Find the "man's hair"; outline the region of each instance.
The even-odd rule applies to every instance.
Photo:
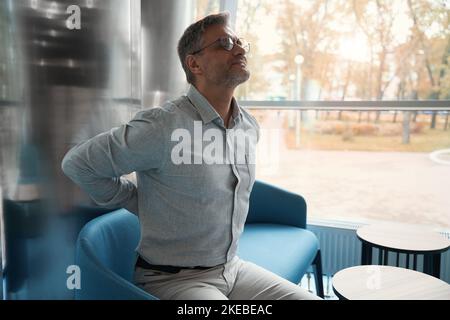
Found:
[[[183,68],[186,74],[186,78],[188,83],[194,84],[195,80],[195,76],[191,72],[188,67],[186,63],[186,57],[190,54],[201,48],[202,38],[204,34],[206,29],[210,26],[215,25],[228,25],[229,17],[229,12],[221,12],[221,13],[209,15],[198,21],[190,25],[184,32],[178,43],[178,54]]]

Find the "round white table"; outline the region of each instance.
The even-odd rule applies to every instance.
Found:
[[[364,266],[357,266],[344,269],[336,273],[332,279],[333,289],[336,294],[340,299],[357,300],[450,300],[450,285],[443,281],[427,274],[408,269],[389,266],[370,265]]]
[[[450,246],[450,240],[430,228],[420,226],[401,223],[378,223],[362,227],[357,230],[357,236],[362,242],[362,248],[361,265],[369,265],[373,263],[372,258],[372,248],[379,248],[378,265],[388,265],[388,253],[392,252],[396,253],[396,266],[399,267],[399,254],[406,254],[406,268],[410,268],[410,255],[412,255],[411,264],[413,269],[417,271],[417,255],[423,255],[424,259],[424,266],[423,271],[440,279],[441,253],[446,251]]]

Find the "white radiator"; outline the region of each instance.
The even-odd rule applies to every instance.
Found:
[[[353,266],[360,265],[361,259],[361,242],[356,235],[356,230],[364,224],[336,222],[310,222],[308,225],[308,229],[317,235],[319,240],[322,258],[322,262],[323,274],[327,276],[332,276],[337,272],[342,269]],[[442,254],[441,259],[441,279],[450,284],[450,250]],[[388,257],[389,265],[396,266],[396,254],[391,252]],[[402,253],[399,257],[399,267],[406,267],[406,255]],[[423,270],[423,258],[419,255],[417,261],[418,272]],[[377,265],[377,260],[378,254],[377,249],[374,249],[373,256],[373,263]],[[441,234],[450,239],[450,232],[441,232]],[[410,268],[412,268],[412,258],[410,258]]]

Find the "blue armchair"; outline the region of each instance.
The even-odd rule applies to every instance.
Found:
[[[314,234],[306,229],[306,203],[302,197],[262,182],[258,181],[254,185],[250,200],[250,208],[244,231],[239,244],[238,253],[241,258],[255,263],[293,282],[298,283],[310,265],[314,267],[317,291],[319,296],[323,297],[323,292],[320,251],[318,247],[318,241]],[[137,257],[135,250],[138,244],[140,236],[140,230],[138,218],[124,209],[120,209],[93,219],[82,228],[77,241],[76,256],[76,263],[81,269],[81,288],[75,291],[75,299],[158,299],[133,284],[134,265]]]
[[[298,284],[311,264],[314,272],[317,293],[320,297],[324,298],[322,276],[321,256],[318,240],[314,233],[306,229],[307,206],[303,197],[260,181],[256,181],[251,194],[249,211],[244,230],[239,243],[238,254],[242,259],[250,261],[269,270],[294,283]]]

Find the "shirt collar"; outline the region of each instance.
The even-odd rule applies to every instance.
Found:
[[[217,112],[211,105],[205,97],[192,85],[190,85],[187,94],[187,96],[199,113],[202,121],[206,124],[218,118],[220,119],[220,115]],[[232,112],[232,119],[237,120],[235,119],[242,118],[242,113],[239,106],[234,97],[233,97],[231,102]]]
[[[234,97],[232,97],[231,105],[232,109],[232,118],[235,122],[236,123],[241,120],[242,120],[242,113],[241,108],[238,104]]]
[[[192,85],[190,85],[187,94],[187,96],[199,113],[204,123],[206,124],[217,118],[220,118],[220,116],[203,95]]]

